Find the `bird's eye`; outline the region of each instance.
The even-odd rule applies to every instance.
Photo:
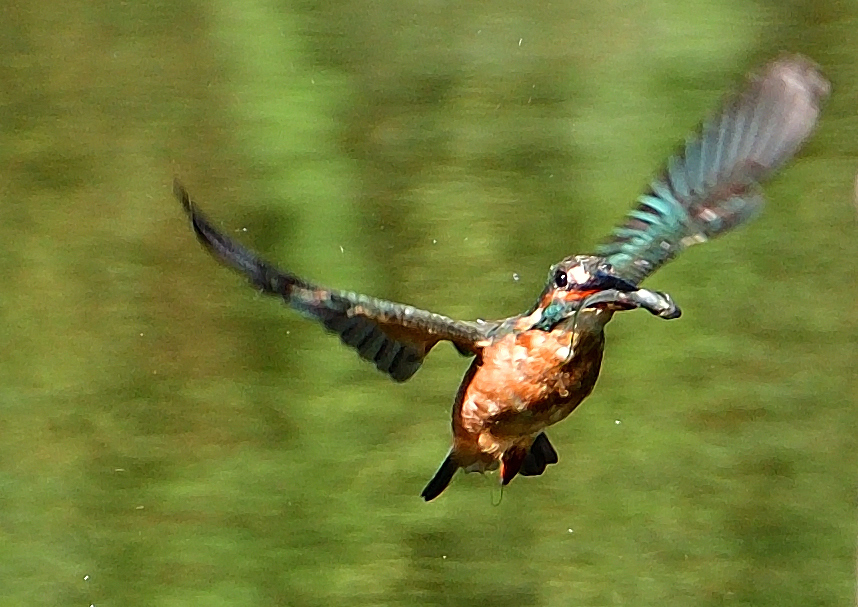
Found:
[[[566,272],[562,271],[563,270],[559,270],[555,273],[554,280],[555,286],[558,288],[566,288],[568,285],[568,278]]]

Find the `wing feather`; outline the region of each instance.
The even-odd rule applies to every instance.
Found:
[[[829,93],[830,84],[811,61],[801,56],[786,56],[769,63],[759,74],[750,76],[741,90],[725,100],[720,111],[703,124],[698,134],[688,140],[682,150],[668,160],[665,171],[638,200],[638,205],[597,251],[609,261],[619,275],[637,284],[688,246],[705,241],[732,229],[754,217],[764,202],[759,186],[795,154],[814,129],[822,103]]]
[[[253,286],[265,293],[281,297],[285,303],[305,316],[321,323],[328,331],[338,334],[343,343],[355,349],[361,357],[375,364],[378,369],[400,382],[408,379],[418,370],[429,351],[440,341],[451,341],[460,353],[471,355],[477,354],[482,346],[478,346],[499,323],[478,321],[459,321],[410,306],[345,291],[330,290],[310,283],[289,272],[280,270],[217,230],[191,200],[185,188],[176,180],[173,191],[190,217],[192,226],[199,240],[216,259],[247,277]]]

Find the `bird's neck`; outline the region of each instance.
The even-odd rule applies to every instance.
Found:
[[[591,308],[579,311],[577,315],[570,316],[557,324],[554,328],[576,333],[602,333],[606,324],[613,318],[614,311],[610,309]]]

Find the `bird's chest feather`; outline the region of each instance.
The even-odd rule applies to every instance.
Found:
[[[598,375],[602,356],[603,340],[601,332],[591,335],[577,335],[573,343],[573,335],[570,331],[557,330],[550,332],[532,330],[500,337],[482,351],[482,363],[467,388],[461,406],[459,421],[461,429],[472,435],[488,431],[496,437],[530,435],[565,418],[592,390]]]

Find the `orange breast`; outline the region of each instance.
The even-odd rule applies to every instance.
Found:
[[[603,334],[577,336],[573,352],[571,348],[572,334],[567,331],[557,330],[550,332],[531,330],[520,333],[505,335],[483,349],[481,365],[474,375],[460,403],[453,411],[453,427],[457,451],[469,451],[475,456],[496,458],[512,445],[518,444],[529,448],[534,436],[546,427],[562,420],[592,391],[598,376],[602,356]]]

